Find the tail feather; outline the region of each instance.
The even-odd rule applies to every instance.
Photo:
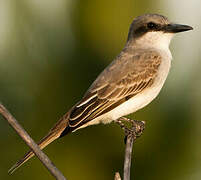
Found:
[[[46,146],[58,138],[59,138],[62,133],[68,125],[69,121],[68,123],[69,115],[70,111],[68,111],[53,127],[47,135],[38,142],[38,145],[40,148],[41,149],[45,148]],[[35,155],[31,149],[28,153],[26,153],[24,157],[18,161],[8,170],[8,174],[11,174],[15,171],[22,165]],[[71,132],[70,130],[68,133],[65,133],[65,135],[67,134]]]
[[[62,133],[68,125],[69,111],[56,123],[47,135],[38,142],[38,145],[40,148],[41,149],[45,148],[46,146],[58,138],[59,138]],[[9,169],[8,173],[11,174],[15,171],[22,165],[31,158],[35,155],[31,149],[28,153],[26,153],[24,157],[18,161]],[[70,133],[70,132],[71,131],[67,132]],[[65,135],[67,134],[66,132]]]
[[[22,165],[35,155],[31,149],[28,153],[26,153],[24,157],[18,161],[9,169],[8,173],[11,174],[16,170]],[[40,148],[41,149],[45,148],[45,147],[59,137],[60,134],[56,135],[57,134],[51,132],[41,140],[38,144]]]

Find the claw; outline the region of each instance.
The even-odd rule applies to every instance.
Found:
[[[124,142],[125,144],[127,143],[127,139],[128,135],[132,135],[134,137],[134,141],[137,137],[141,136],[143,131],[145,127],[145,122],[143,121],[139,121],[130,119],[123,117],[122,117],[117,120],[116,121],[117,124],[124,130],[125,134]],[[131,123],[131,128],[129,128],[122,122],[125,121]]]

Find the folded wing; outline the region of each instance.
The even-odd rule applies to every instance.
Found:
[[[69,120],[69,127],[74,130],[77,128],[103,114],[108,112],[137,94],[150,87],[153,83],[157,75],[157,72],[161,62],[161,56],[157,53],[153,51],[143,53],[139,53],[128,58],[120,57],[115,61],[106,69],[100,75],[97,79],[92,85],[87,92],[81,101],[74,107],[70,113]]]

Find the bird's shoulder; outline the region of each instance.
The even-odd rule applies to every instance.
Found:
[[[148,76],[150,74],[155,74],[162,61],[162,56],[160,52],[153,49],[148,49],[146,50],[142,49],[138,49],[136,50],[129,50],[123,51],[113,60],[109,66],[104,69],[104,70],[97,78],[91,86],[88,91],[93,92],[94,92],[108,85],[112,85],[114,82],[115,84],[118,82],[123,81],[126,79],[133,79],[137,77],[137,76],[144,75]]]

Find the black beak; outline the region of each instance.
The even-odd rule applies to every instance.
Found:
[[[193,28],[191,26],[178,24],[169,24],[165,26],[164,29],[165,32],[174,33],[176,33],[186,31],[193,30]]]

